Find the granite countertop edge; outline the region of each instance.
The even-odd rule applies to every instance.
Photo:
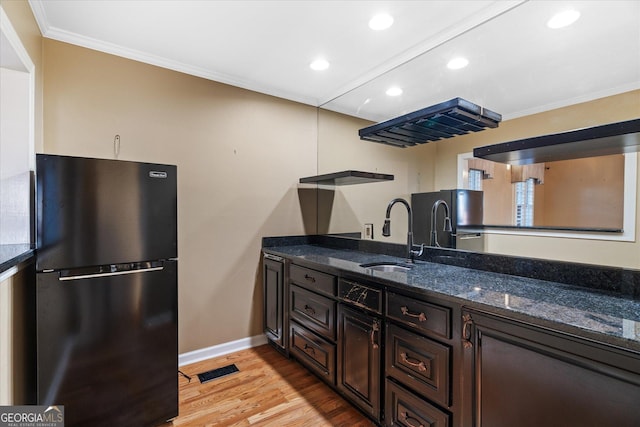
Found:
[[[410,273],[401,272],[387,273],[359,267],[362,262],[403,262],[401,258],[346,249],[337,249],[308,244],[287,246],[268,246],[262,248],[264,252],[287,258],[308,267],[321,267],[337,274],[346,274],[381,283],[389,288],[447,300],[475,310],[510,318],[544,328],[572,335],[598,343],[604,343],[640,354],[640,306],[640,301],[626,298],[604,291],[599,291],[566,284],[423,261],[419,261]],[[637,332],[630,337],[624,326],[630,327]]]
[[[35,251],[31,244],[0,244],[0,274],[5,272],[21,263],[31,260],[35,255]]]

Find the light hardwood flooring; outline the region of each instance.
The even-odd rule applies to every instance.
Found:
[[[164,424],[160,427],[181,426],[301,426],[308,427],[331,426],[374,426],[373,423],[297,362],[288,360],[268,345],[258,347],[181,367],[182,372],[192,377],[190,383],[183,377],[179,376],[179,416],[170,423]],[[202,384],[198,379],[197,374],[224,366],[234,363],[240,371]]]

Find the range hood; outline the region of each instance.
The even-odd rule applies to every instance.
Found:
[[[457,98],[429,107],[374,125],[359,130],[360,139],[364,140],[386,144],[403,148],[466,134],[472,132],[477,132],[489,128],[496,128],[502,119],[501,115],[460,98]]]
[[[394,175],[350,170],[338,172],[302,178],[298,181],[301,183],[328,185],[347,185],[377,182],[394,180]]]
[[[473,152],[475,157],[481,158],[501,163],[520,165],[608,155],[627,153],[640,151],[640,118],[628,121],[614,123],[588,128],[578,129],[560,133],[540,136],[498,144],[475,148]]]

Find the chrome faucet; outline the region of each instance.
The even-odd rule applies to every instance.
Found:
[[[438,242],[437,235],[437,212],[440,205],[444,205],[445,213],[444,226],[443,231],[452,233],[452,229],[450,217],[450,210],[448,204],[444,200],[440,199],[433,203],[431,217],[431,226],[430,230],[431,238],[431,245],[437,247],[441,247]]]
[[[383,236],[388,237],[390,236],[390,212],[394,204],[399,203],[403,204],[406,208],[408,213],[408,223],[407,246],[407,253],[406,251],[407,262],[414,263],[414,256],[419,256],[423,254],[424,245],[420,244],[420,251],[414,250],[413,237],[413,229],[411,208],[408,202],[401,198],[396,198],[391,201],[388,206],[386,211],[386,215],[382,231]]]

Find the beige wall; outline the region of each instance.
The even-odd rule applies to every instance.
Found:
[[[493,174],[491,179],[483,179],[482,184],[484,209],[483,210],[483,224],[505,225],[514,223],[514,193],[511,182],[511,170],[506,165],[497,163],[493,167]],[[538,218],[536,210],[533,217]]]
[[[535,185],[534,225],[540,227],[570,227],[619,229],[623,227],[624,189],[624,171],[625,157],[621,154],[550,162],[537,165],[541,171],[542,183]],[[484,225],[515,225],[514,210],[513,169],[502,163],[492,163],[493,174],[491,178],[482,180],[482,188],[484,200]],[[529,177],[518,176],[516,179]],[[466,165],[463,173],[467,173]]]
[[[407,212],[403,206],[395,206],[392,210],[392,232],[389,238],[380,236],[387,206],[392,199],[400,197],[410,202],[410,194],[416,192],[431,191],[434,185],[434,168],[435,148],[432,144],[419,151],[359,140],[358,129],[371,125],[371,122],[321,110],[319,118],[318,157],[318,169],[321,174],[350,170],[381,173],[394,175],[394,181],[338,186],[334,188],[333,204],[328,227],[320,227],[320,231],[331,233],[358,232],[362,230],[365,223],[374,223],[374,236],[378,241],[406,243],[407,227]]]
[[[436,147],[436,164],[435,189],[455,187],[457,180],[457,154],[472,151],[474,147],[509,141],[527,137],[599,125],[619,121],[635,119],[640,117],[640,89],[622,94],[546,112],[503,122],[498,128],[434,143]],[[488,235],[486,241],[486,250],[494,253],[615,266],[634,268],[640,268],[640,241],[624,242],[526,236]],[[640,175],[639,173],[636,200],[636,236],[640,229]],[[415,150],[424,149],[420,147]]]
[[[624,155],[613,155],[593,158],[577,159],[547,163],[545,173],[544,184],[535,187],[544,187],[545,191],[540,199],[544,212],[540,221],[534,216],[535,225],[560,226],[572,225],[578,227],[622,228],[623,224],[624,189]]]
[[[47,39],[44,43],[45,133],[44,151],[48,153],[113,159],[113,141],[116,134],[121,136],[120,159],[174,164],[178,165],[179,314],[179,351],[185,352],[260,334],[262,330],[260,251],[262,236],[301,234],[305,233],[297,191],[297,182],[300,177],[316,174],[317,109],[106,54]]]

